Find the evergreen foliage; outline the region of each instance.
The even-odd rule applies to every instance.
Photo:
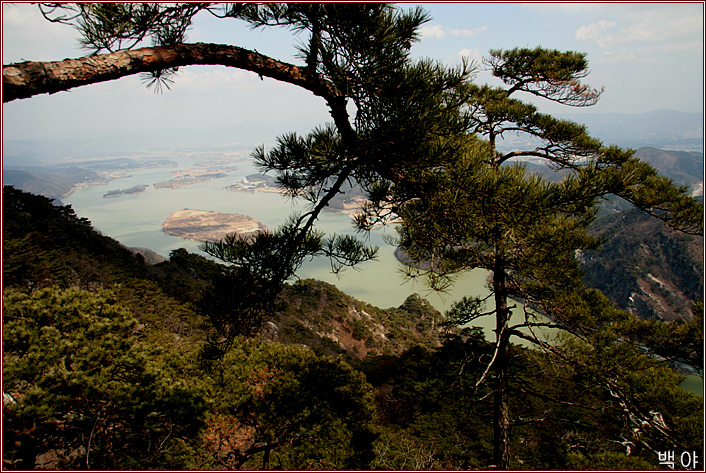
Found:
[[[599,241],[587,232],[598,211],[598,199],[613,194],[621,197],[683,232],[702,232],[702,206],[645,163],[634,158],[631,151],[606,146],[586,133],[585,127],[537,113],[535,108],[511,97],[512,93],[524,91],[566,104],[583,106],[593,104],[601,93],[579,82],[587,72],[582,55],[539,49],[532,50],[492,51],[488,63],[494,74],[504,80],[509,89],[465,85],[473,132],[488,141],[469,136],[463,146],[457,146],[452,159],[442,160],[416,183],[412,198],[403,181],[392,186],[393,201],[402,222],[398,229],[399,243],[412,262],[407,272],[412,277],[424,275],[432,289],[445,290],[458,273],[479,267],[491,272],[489,286],[494,300],[489,310],[481,299],[463,298],[448,315],[455,323],[469,323],[482,316],[495,316],[496,348],[477,384],[483,383],[492,369],[494,405],[494,463],[505,470],[511,466],[510,440],[511,420],[509,394],[509,338],[515,335],[541,345],[547,345],[533,333],[536,328],[549,325],[583,336],[596,333],[594,328],[584,331],[590,317],[568,308],[566,299],[557,305],[557,297],[570,299],[574,302],[589,294],[583,288],[576,253],[597,248]],[[521,157],[542,158],[554,167],[565,170],[560,179],[550,182],[528,173],[523,165],[509,160]],[[497,143],[507,132],[522,133],[542,142],[534,149],[499,153]],[[539,321],[526,309],[524,322],[510,327],[510,296],[522,300],[525,306],[541,310],[552,318],[554,323]],[[522,334],[519,328],[528,328],[533,335]],[[383,208],[382,200],[373,204]]]
[[[655,469],[656,452],[683,448],[699,452],[702,447],[700,436],[702,400],[678,387],[680,378],[664,366],[633,351],[625,343],[620,354],[597,350],[592,356],[601,357],[601,363],[584,358],[582,363],[510,344],[510,403],[513,414],[511,446],[513,468],[538,470],[611,469]],[[375,444],[377,468],[400,470],[470,470],[491,468],[493,464],[492,401],[490,387],[476,384],[494,350],[493,345],[485,340],[477,327],[451,337],[440,348],[432,350],[414,349],[396,357],[372,358],[363,369],[376,390],[376,403],[384,426]],[[607,393],[604,382],[612,376],[621,377],[623,381],[611,391],[629,397],[627,389],[642,406],[651,405],[652,410],[639,420],[627,413],[625,404]],[[664,425],[675,426],[669,442],[655,429]],[[688,444],[670,443],[679,439],[690,439]],[[596,366],[605,371],[598,375]]]
[[[341,361],[315,355],[312,351],[297,346],[285,347],[267,342],[236,340],[223,357],[212,362],[208,371],[212,391],[211,396],[216,399],[205,433],[205,442],[214,455],[214,464],[228,468],[297,469],[360,469],[368,466],[372,456],[370,444],[374,438],[373,423],[372,390],[363,375]]]
[[[134,50],[128,67],[84,80],[104,80],[148,70],[147,83],[168,88],[173,70],[180,65],[218,60],[298,85],[327,100],[333,122],[304,135],[281,136],[272,149],[258,148],[252,155],[262,171],[274,173],[279,186],[294,198],[305,198],[311,206],[275,230],[247,239],[232,235],[203,249],[226,264],[209,263],[179,250],[157,268],[96,232],[70,209],[6,188],[4,236],[6,284],[4,295],[4,390],[12,401],[5,404],[5,465],[14,468],[254,468],[315,469],[418,468],[641,468],[654,465],[657,450],[702,450],[702,400],[678,388],[681,379],[653,354],[660,353],[691,361],[698,356],[702,332],[696,323],[670,326],[641,322],[614,307],[600,292],[583,287],[575,251],[594,248],[599,242],[587,232],[600,199],[616,195],[681,231],[702,234],[703,206],[628,150],[606,146],[589,136],[581,125],[540,114],[512,94],[523,92],[573,106],[592,105],[602,92],[580,82],[589,72],[584,54],[534,48],[492,52],[485,64],[507,86],[503,89],[472,84],[473,65],[452,69],[428,60],[413,62],[408,53],[427,17],[420,8],[405,13],[388,4],[46,4],[41,9],[49,20],[78,25],[85,46],[96,52],[129,49],[148,38],[161,48],[163,62],[150,63]],[[427,275],[432,286],[443,289],[460,272],[479,267],[491,271],[492,305],[466,297],[448,314],[452,325],[493,314],[497,340],[488,344],[475,329],[464,329],[436,350],[412,349],[398,358],[374,359],[366,371],[376,390],[351,366],[308,349],[249,339],[278,308],[285,283],[312,255],[328,256],[334,272],[375,257],[375,250],[348,236],[325,236],[314,227],[320,213],[343,190],[358,185],[369,200],[357,222],[362,231],[401,218],[400,242],[413,261],[409,275]],[[302,66],[288,65],[238,47],[183,43],[193,16],[201,11],[243,21],[255,28],[285,27],[300,34]],[[41,62],[13,66],[29,73],[29,85],[8,85],[12,98],[71,87],[83,82],[74,78],[54,86]],[[386,321],[418,315],[417,332],[437,326],[437,317],[413,296]],[[511,160],[524,157],[541,158],[565,172],[560,182],[548,182]],[[520,132],[542,142],[536,149],[500,153],[496,143],[507,132]],[[512,296],[553,318],[546,324],[528,310],[522,323],[510,326]],[[125,58],[118,53],[60,65],[102,71],[99,62]],[[569,333],[549,344],[531,332],[548,324]],[[509,343],[513,335],[533,342],[545,351],[523,349]],[[369,326],[350,320],[353,338],[369,338]],[[183,305],[163,293],[180,294]]]
[[[533,49],[523,48],[516,48],[512,50],[491,50],[490,55],[485,61],[494,75],[499,78],[508,86],[508,94],[518,91],[527,92],[549,100],[572,106],[589,106],[596,103],[602,91],[581,83],[580,80],[588,76],[588,62],[585,54],[571,51],[565,52],[538,47]]]
[[[192,305],[224,270],[224,266],[180,249],[173,251],[169,261],[147,268],[148,279],[128,276],[146,268],[138,257],[130,266],[105,265],[94,268],[99,280],[112,282],[92,291],[81,290],[73,280],[47,287],[46,274],[33,272],[13,287],[7,287],[3,296],[4,396],[4,467],[10,469],[141,469],[209,469],[238,465],[259,469],[267,461],[285,468],[365,468],[371,462],[375,427],[370,388],[359,371],[323,353],[342,353],[341,347],[333,342],[318,355],[300,344],[310,342],[315,349],[324,337],[309,331],[312,337],[292,336],[285,340],[291,347],[258,339],[234,338],[226,350],[206,342],[214,327]],[[15,248],[7,244],[26,239],[30,234],[54,241],[57,267],[71,267],[70,243],[76,217],[70,207],[54,206],[46,199],[7,188],[13,207],[25,209],[24,213],[6,212],[4,222],[14,239],[4,241],[4,257],[14,259]],[[328,284],[302,281],[279,297],[287,310],[279,316],[309,321],[306,313],[327,313],[318,322],[327,323],[329,317],[345,325],[351,306],[369,310],[374,322],[388,313],[353,300]],[[383,321],[394,332],[396,324],[404,324],[392,353],[417,341],[426,342],[428,334],[411,334],[416,317],[441,316],[412,297],[409,312],[400,309]],[[84,239],[103,243],[83,248],[82,257],[89,261],[112,260],[113,251],[125,251],[118,243],[96,233],[86,221]],[[331,304],[321,302],[322,290]],[[265,430],[252,430],[257,426],[267,426]]]
[[[176,355],[170,346],[145,343],[138,321],[117,302],[113,292],[103,290],[95,294],[72,288],[66,290],[45,288],[28,295],[8,289],[3,295],[3,391],[10,401],[4,403],[4,463],[15,468],[30,469],[36,466],[55,469],[130,469],[150,467],[181,467],[188,452],[187,444],[202,425],[205,403],[198,385],[184,382],[192,374],[185,358]]]

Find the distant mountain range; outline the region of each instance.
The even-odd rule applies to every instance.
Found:
[[[697,195],[703,195],[704,159],[702,152],[673,151],[666,151],[659,149],[648,147],[637,149],[635,156],[653,166],[663,175],[672,179],[679,184],[688,186],[695,190]],[[700,186],[701,192],[697,192]]]
[[[703,113],[687,113],[670,110],[656,110],[647,113],[635,114],[608,113],[602,114],[587,113],[562,115],[562,118],[585,124],[590,134],[600,139],[607,144],[613,144],[623,147],[638,148],[649,147],[670,150],[695,151],[703,152],[703,126],[704,120]]]
[[[601,140],[604,144],[636,149],[646,147],[679,151],[690,151],[703,152],[703,114],[681,112],[670,110],[658,110],[647,113],[631,114],[607,113],[603,114],[589,113],[578,113],[556,114],[555,117],[586,125],[589,134]],[[504,149],[522,149],[535,146],[540,142],[521,136],[507,135],[499,145]]]
[[[156,159],[145,161],[139,161],[127,158],[115,158],[80,162],[79,166],[71,164],[39,165],[30,165],[31,161],[20,165],[3,162],[3,185],[9,185],[27,192],[55,199],[60,202],[61,198],[67,195],[76,187],[109,182],[111,173],[120,172],[126,172],[146,167],[165,167],[176,166],[177,162],[161,159]]]
[[[87,130],[80,135],[57,138],[43,138],[14,140],[6,135],[3,140],[3,167],[56,163],[64,159],[78,160],[131,155],[148,151],[222,149],[233,151],[237,149],[247,150],[263,143],[274,143],[277,137],[286,132],[306,133],[317,124],[303,121],[284,120],[274,123],[245,122],[232,127],[193,129],[170,129],[138,131],[104,130]],[[651,147],[669,150],[694,151],[703,152],[703,114],[681,112],[670,110],[658,110],[640,114],[624,114],[569,113],[556,116],[585,124],[592,135],[609,144],[635,148]],[[507,143],[516,141],[515,137],[508,137]]]
[[[240,150],[244,151],[262,143],[273,142],[276,136],[289,130],[305,133],[306,124],[283,122],[273,124],[244,123],[235,128],[215,128],[180,130],[168,129],[158,131],[132,132],[113,130],[86,131],[84,136],[33,140],[9,140],[3,142],[3,183],[31,192],[53,197],[64,195],[75,185],[83,181],[74,171],[68,171],[67,166],[95,172],[107,169],[96,165],[103,164],[115,169],[119,160],[114,156],[152,158],[149,152],[171,150],[190,151],[208,149]],[[657,110],[641,114],[611,114],[578,113],[562,115],[563,118],[586,124],[590,133],[606,143],[638,149],[638,156],[653,165],[662,173],[702,193],[703,169],[703,114],[687,113],[670,110]],[[520,137],[509,136],[501,145],[505,147],[528,146]],[[121,165],[136,165],[133,159],[123,159]],[[233,142],[244,135],[250,143],[243,141]],[[31,175],[16,173],[7,171],[21,171]],[[63,162],[61,169],[55,167]]]
[[[73,136],[53,137],[38,137],[30,139],[14,139],[6,134],[3,138],[3,165],[18,166],[55,164],[61,161],[75,161],[142,155],[147,157],[156,151],[169,154],[175,152],[184,153],[211,150],[232,152],[243,151],[246,155],[256,146],[263,144],[274,144],[277,137],[288,132],[306,133],[319,124],[314,122],[300,119],[274,122],[245,122],[229,127],[183,128],[166,128],[155,130],[138,130],[128,131],[115,129],[95,130],[86,130]]]

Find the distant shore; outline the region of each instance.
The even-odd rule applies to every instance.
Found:
[[[286,195],[283,189],[274,185],[274,179],[268,176],[258,175],[253,174],[247,177],[241,181],[224,187],[228,191],[256,193],[277,193]],[[333,199],[328,206],[325,207],[325,210],[347,215],[352,218],[361,212],[362,207],[367,201],[362,195],[354,195],[346,200],[341,198]]]

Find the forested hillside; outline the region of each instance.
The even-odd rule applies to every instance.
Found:
[[[126,300],[155,299],[138,303],[142,309],[152,304],[151,312],[165,306],[184,314],[193,312],[188,305],[203,303],[203,292],[224,272],[225,266],[183,249],[173,251],[168,261],[149,265],[139,251],[126,248],[118,242],[95,231],[88,220],[77,216],[69,206],[54,206],[47,197],[32,195],[7,186],[3,190],[4,228],[3,242],[5,251],[3,263],[4,286],[34,290],[47,287],[75,287],[91,290],[117,285],[125,291]],[[340,354],[352,359],[363,359],[368,354],[396,354],[418,343],[431,347],[439,344],[441,315],[419,296],[413,295],[398,309],[383,310],[370,306],[345,295],[329,284],[311,280],[300,280],[285,288],[265,332],[267,337],[295,344],[307,342],[316,351],[328,354]],[[204,321],[191,321],[189,333],[204,325]],[[174,316],[163,311],[165,320]]]
[[[584,282],[590,287],[600,290],[613,301],[616,306],[627,310],[645,319],[673,320],[692,317],[692,304],[701,300],[703,292],[703,237],[674,231],[658,219],[646,215],[624,200],[613,198],[603,202],[599,217],[591,226],[591,234],[601,238],[602,244],[595,251],[582,252],[580,260],[581,266],[585,273]],[[703,199],[703,154],[695,152],[670,151],[644,147],[636,150],[635,156],[651,165],[663,175],[673,180],[677,185],[686,186],[697,199]],[[562,174],[547,166],[527,163],[528,170],[551,180],[559,180]]]
[[[693,304],[703,299],[703,237],[673,231],[660,220],[648,216],[623,201],[614,199],[606,203],[600,217],[592,226],[592,233],[602,238],[603,244],[597,251],[584,254],[581,260],[586,273],[584,279],[587,285],[601,290],[618,306],[646,319],[672,320],[691,317]],[[688,187],[690,192],[699,199],[703,200],[703,154],[694,152],[668,151],[646,147],[636,150],[635,156],[650,164],[663,175],[673,180],[676,184]]]
[[[492,459],[492,431],[487,420],[492,407],[488,387],[475,387],[494,348],[477,329],[446,332],[442,324],[444,317],[414,294],[398,309],[383,310],[358,302],[323,282],[303,280],[285,288],[275,315],[265,322],[260,336],[248,339],[239,337],[224,349],[207,318],[198,312],[199,298],[223,265],[183,250],[173,252],[169,261],[153,265],[108,237],[99,235],[69,207],[53,206],[47,198],[4,188],[4,467],[10,469],[43,468],[138,469],[303,468],[465,469],[490,467]],[[647,468],[655,465],[653,452],[641,448],[629,451],[617,441],[632,431],[619,402],[606,397],[600,377],[609,375],[587,358],[583,368],[563,366],[541,352],[513,346],[512,406],[516,416],[513,463],[524,468]],[[688,448],[700,449],[700,400],[677,386],[681,377],[659,362],[632,360],[643,365],[629,385],[638,394],[651,382],[651,407],[674,428],[670,435]],[[647,429],[640,436],[657,435]]]
[[[420,6],[364,3],[168,3],[71,3],[39,5],[44,20],[74,27],[89,55],[61,61],[26,61],[3,66],[3,103],[139,74],[147,86],[163,93],[184,76],[176,70],[197,65],[221,66],[251,73],[254,85],[274,80],[325,105],[327,124],[277,135],[250,153],[256,170],[272,175],[279,190],[303,205],[276,227],[245,237],[234,233],[199,246],[213,260],[178,249],[156,265],[99,233],[69,207],[53,207],[48,199],[6,188],[3,314],[4,466],[8,469],[450,469],[590,469],[625,470],[662,468],[665,451],[698,469],[704,460],[691,461],[703,448],[703,399],[682,387],[684,378],[675,368],[703,374],[703,304],[692,304],[692,318],[646,320],[618,307],[599,290],[585,286],[577,256],[587,257],[601,245],[591,226],[603,203],[617,198],[684,234],[703,236],[703,203],[628,149],[604,143],[582,124],[541,113],[531,97],[575,108],[596,105],[605,89],[584,82],[589,72],[587,53],[535,47],[491,48],[479,64],[464,59],[456,67],[441,59],[414,59],[411,49],[432,17]],[[465,293],[442,315],[413,294],[399,308],[379,309],[361,303],[320,282],[297,279],[312,258],[325,258],[334,273],[377,258],[378,249],[366,232],[384,224],[394,225],[395,234],[385,236],[407,254],[406,278],[421,278],[431,289],[445,291],[470,271],[486,271],[488,296]],[[259,47],[186,40],[202,17],[259,31],[253,41]],[[361,190],[354,223],[361,236],[322,231],[324,209],[349,205],[339,197],[354,188]],[[203,88],[217,92],[213,105],[240,88],[217,74]],[[560,171],[552,180],[528,171],[526,160]],[[287,43],[296,53],[281,60],[267,42]],[[475,325],[480,318],[495,329],[489,341]],[[508,134],[518,138],[519,147],[508,149],[500,144]],[[497,78],[492,84],[475,81],[481,69]],[[651,265],[646,279],[666,278]],[[170,108],[154,106],[166,118]]]
[[[703,238],[681,234],[671,230],[661,222],[633,209],[615,213],[611,212],[598,219],[593,226],[593,232],[605,240],[599,251],[584,253],[581,258],[586,284],[602,291],[620,308],[628,310],[645,319],[673,320],[692,317],[692,305],[703,298]]]
[[[100,180],[98,174],[92,171],[75,167],[56,169],[38,167],[32,171],[11,169],[3,170],[3,185],[10,185],[28,192],[44,195],[53,199],[59,199],[69,193],[79,184],[87,182],[95,182]]]

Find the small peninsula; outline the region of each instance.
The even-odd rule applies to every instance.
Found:
[[[210,211],[184,209],[172,213],[162,225],[162,230],[167,234],[190,240],[204,242],[221,240],[228,234],[236,233],[248,237],[267,230],[264,224],[247,216],[239,214],[222,213]]]
[[[159,182],[154,184],[154,187],[158,189],[167,188],[175,189],[212,179],[226,177],[228,174],[221,172],[206,172],[208,173],[194,174],[190,174],[178,176],[168,181]]]
[[[237,170],[237,166],[227,166],[222,165],[218,166],[199,166],[183,170],[174,171],[169,173],[175,177],[167,181],[162,181],[154,184],[154,187],[158,189],[165,188],[176,189],[208,180],[222,178],[227,176],[229,172]]]

